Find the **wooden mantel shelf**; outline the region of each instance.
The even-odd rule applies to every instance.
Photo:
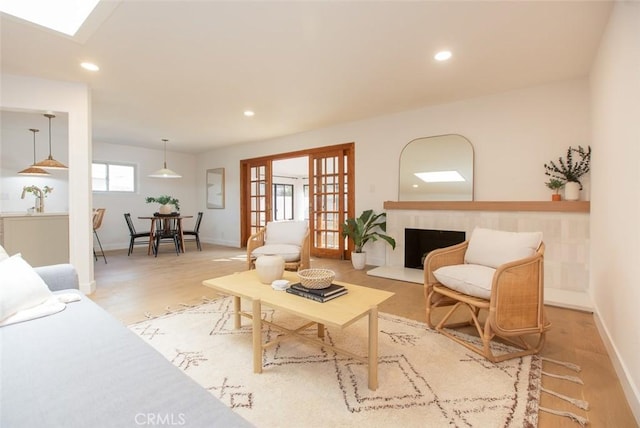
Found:
[[[438,210],[461,211],[515,211],[558,212],[565,212],[586,213],[590,212],[590,201],[385,201],[383,206],[387,210]]]

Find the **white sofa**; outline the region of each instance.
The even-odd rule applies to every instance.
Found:
[[[69,264],[44,267],[34,269],[51,290],[50,299],[79,300],[63,304],[63,310],[45,316],[0,327],[1,360],[0,381],[0,426],[13,428],[170,426],[195,427],[248,427],[252,425],[235,413],[123,325],[78,291],[78,280],[74,268]],[[0,262],[0,301],[4,310],[11,299],[7,291],[16,283],[8,274],[7,259]]]

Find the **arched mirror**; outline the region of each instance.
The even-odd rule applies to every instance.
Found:
[[[473,201],[473,180],[474,156],[472,144],[465,137],[455,134],[437,136],[421,138],[413,140],[406,145],[400,157],[398,201]]]

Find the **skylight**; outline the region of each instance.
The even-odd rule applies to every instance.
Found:
[[[467,181],[456,171],[433,171],[429,172],[425,172],[415,173],[415,175],[423,181],[427,183],[446,182],[462,182]]]
[[[19,18],[73,37],[99,2],[99,0],[61,0],[57,1],[45,0],[0,0],[0,11]]]

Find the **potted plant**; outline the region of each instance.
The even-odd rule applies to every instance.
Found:
[[[558,158],[558,162],[551,161],[544,164],[545,170],[545,175],[565,182],[565,200],[579,200],[579,191],[583,189],[580,179],[584,174],[588,173],[590,169],[591,147],[589,146],[585,149],[579,145],[577,149],[570,147],[567,150],[566,160],[561,157]],[[579,160],[574,161],[574,154],[578,154]]]
[[[365,265],[366,255],[363,251],[364,245],[369,241],[375,241],[379,238],[387,242],[395,249],[396,242],[392,237],[380,232],[386,232],[386,213],[375,214],[372,210],[364,210],[358,218],[348,218],[342,226],[342,236],[347,237],[353,241],[354,246],[354,250],[351,254],[353,267],[356,269],[363,269]]]
[[[563,187],[565,183],[561,180],[555,178],[551,178],[545,185],[550,189],[554,191],[552,195],[552,201],[560,201],[561,199],[561,195],[559,194],[559,190]]]
[[[177,212],[180,209],[179,204],[179,200],[170,196],[166,195],[162,195],[158,197],[146,197],[146,203],[156,203],[160,204],[159,211],[157,211],[161,214],[171,214],[173,210],[172,207],[173,206]]]

